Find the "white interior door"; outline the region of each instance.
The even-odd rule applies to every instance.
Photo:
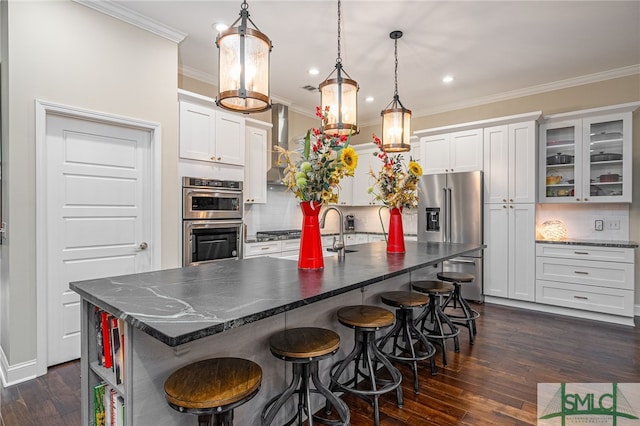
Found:
[[[153,196],[143,190],[150,179],[151,163],[151,131],[69,117],[48,114],[46,121],[46,139],[45,148],[47,225],[45,230],[48,255],[46,273],[48,334],[47,351],[47,365],[53,365],[80,357],[80,307],[79,296],[68,288],[69,282],[108,276],[114,276],[150,270],[153,246],[151,239],[152,222],[150,214]]]

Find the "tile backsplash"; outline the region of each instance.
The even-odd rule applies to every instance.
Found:
[[[617,241],[629,241],[629,204],[538,204],[536,212],[536,225],[539,226],[547,220],[561,220],[567,227],[567,239]],[[595,220],[602,220],[604,229],[600,231],[595,230]],[[619,222],[619,229],[610,229],[612,224]]]
[[[299,206],[299,202],[290,191],[286,191],[286,186],[268,185],[268,202],[264,204],[251,204],[245,205],[244,219],[247,230],[247,235],[254,235],[257,231],[262,231],[292,229],[301,229],[302,216]],[[360,207],[338,206],[345,216],[352,213],[355,217],[355,230],[361,232],[382,232],[379,213],[385,226],[388,227],[389,215],[387,208],[382,209],[378,206],[364,206]],[[417,229],[417,213],[415,209],[408,209],[403,212],[403,225],[405,234],[415,234]],[[323,233],[331,233],[339,231],[338,223],[339,217],[334,213],[329,213]]]

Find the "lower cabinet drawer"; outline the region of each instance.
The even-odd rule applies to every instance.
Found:
[[[245,244],[244,258],[261,256],[273,254],[280,254],[282,250],[281,247],[281,243],[278,241],[274,241],[270,242],[256,243]]]
[[[536,259],[536,278],[541,280],[556,281],[578,284],[583,284],[616,289],[630,290],[634,290],[634,264],[630,263],[575,260],[573,259],[547,257],[542,257],[538,256]]]
[[[633,290],[625,290],[587,285],[540,280],[536,280],[536,302],[540,303],[584,310],[622,316],[633,317],[634,313],[634,295]]]

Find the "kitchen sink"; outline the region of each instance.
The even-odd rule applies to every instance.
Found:
[[[349,253],[356,252],[359,250],[349,249],[345,249],[345,253]],[[339,249],[330,248],[326,248],[326,251],[333,252],[337,252],[338,250]]]

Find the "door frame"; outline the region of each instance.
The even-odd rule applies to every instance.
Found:
[[[150,144],[146,176],[142,177],[148,184],[147,199],[143,201],[149,205],[148,217],[151,223],[151,234],[148,240],[151,249],[151,270],[159,269],[161,261],[161,145],[161,127],[159,123],[76,107],[35,99],[36,176],[36,240],[44,242],[36,245],[36,356],[36,376],[47,374],[47,347],[48,343],[47,332],[48,309],[47,305],[48,293],[47,281],[48,271],[46,259],[48,258],[47,229],[46,175],[47,177],[46,149],[47,117],[52,114],[79,120],[91,121],[110,125],[133,128],[149,132]]]

